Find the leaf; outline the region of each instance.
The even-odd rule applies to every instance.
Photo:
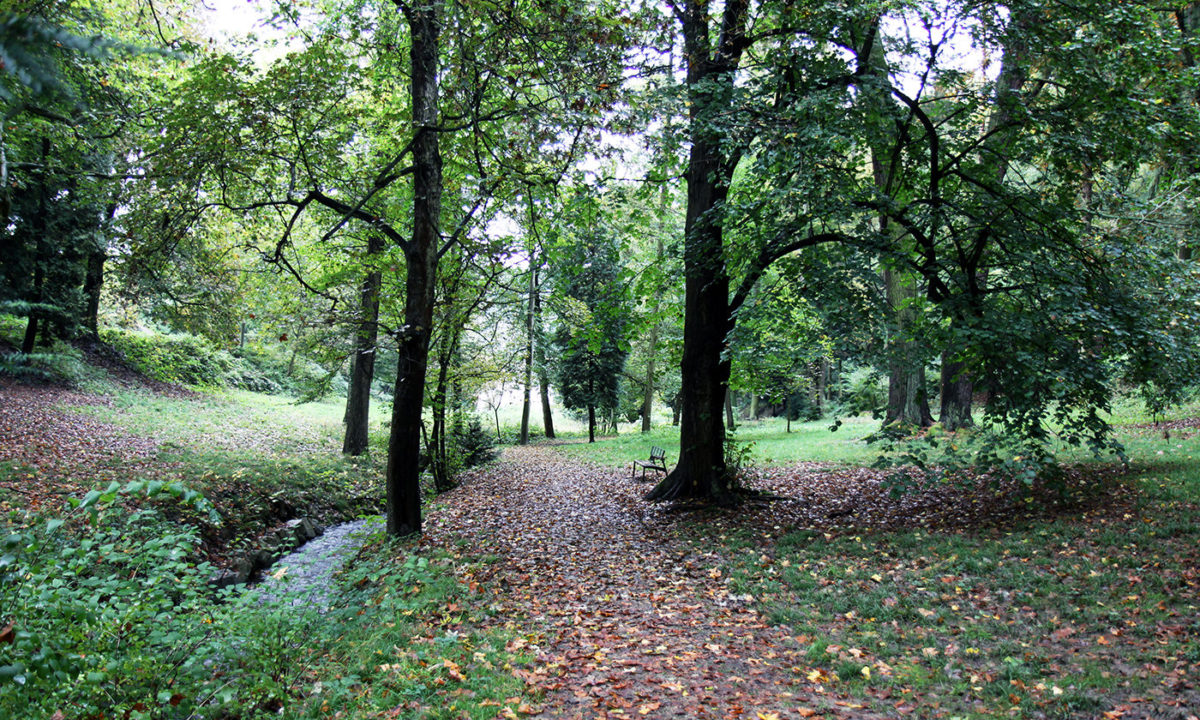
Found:
[[[638,710],[639,714],[644,716],[659,709],[661,706],[661,702],[652,702],[641,705]]]

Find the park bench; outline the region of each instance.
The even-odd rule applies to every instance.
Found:
[[[634,460],[631,469],[631,480],[635,479],[638,468],[641,468],[643,481],[645,479],[647,470],[652,470],[663,473],[667,473],[665,450],[655,445],[651,450],[649,459],[645,461],[641,460]]]

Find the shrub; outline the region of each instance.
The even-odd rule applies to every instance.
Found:
[[[176,485],[133,483],[87,494],[67,516],[39,520],[3,538],[0,553],[0,633],[9,636],[0,646],[0,717],[45,716],[67,707],[77,716],[128,716],[134,710],[148,714],[151,707],[186,709],[197,697],[187,689],[212,673],[203,664],[215,651],[211,624],[207,622],[209,565],[190,562],[197,540],[193,531],[168,523],[153,509],[130,510],[110,506],[120,492],[170,492],[201,507],[204,500]]]
[[[464,424],[452,427],[451,437],[457,454],[464,468],[468,468],[483,464],[495,458],[496,454],[495,448],[496,440],[492,434],[483,428],[481,421],[476,417],[472,417]]]
[[[215,348],[205,339],[189,334],[167,334],[135,332],[106,329],[101,331],[101,339],[122,352],[127,360],[144,374],[154,379],[164,382],[206,386],[222,386],[231,385],[241,369],[237,360],[227,352]]]

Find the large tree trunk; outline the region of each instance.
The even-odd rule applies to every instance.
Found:
[[[438,116],[438,49],[440,5],[436,2],[403,8],[411,33],[411,92],[413,120],[417,131],[412,144],[413,168],[413,233],[411,242],[405,247],[406,271],[405,325],[399,334],[399,355],[395,388],[386,477],[388,533],[401,536],[421,532],[421,493],[419,471],[421,420],[440,237],[439,225],[442,193],[442,165],[437,128]]]
[[[724,454],[725,432],[723,405],[730,375],[730,364],[723,352],[733,321],[719,207],[725,202],[740,154],[735,150],[725,154],[720,134],[712,122],[732,106],[733,82],[742,52],[748,0],[727,0],[723,9],[720,36],[715,48],[709,39],[709,4],[701,0],[688,0],[682,9],[681,18],[687,68],[690,150],[687,177],[684,254],[685,280],[685,314],[681,382],[680,458],[678,464],[646,497],[651,500],[697,499],[727,504],[731,498]]]
[[[379,297],[382,275],[380,270],[374,266],[374,259],[383,249],[383,241],[380,236],[372,235],[368,238],[367,263],[370,268],[363,281],[360,296],[360,314],[356,333],[345,415],[345,430],[343,453],[352,456],[362,455],[368,448],[369,407],[371,386],[373,381],[378,331]]]
[[[902,277],[895,271],[885,270],[883,274],[889,304],[894,314],[894,325],[893,336],[889,343],[889,390],[885,424],[898,423],[905,426],[927,427],[932,424],[932,416],[928,403],[924,377],[924,367],[920,360],[916,341],[905,338],[906,328],[911,321],[912,310],[906,308],[905,303],[918,295],[912,278]]]
[[[529,295],[526,320],[526,339],[524,365],[524,384],[522,414],[519,444],[526,445],[529,441],[529,429],[531,410],[533,370],[534,336],[535,325],[534,318],[534,304],[537,291],[537,272],[531,257],[531,267],[529,273]]]
[[[966,363],[956,358],[952,351],[948,350],[942,354],[941,381],[941,401],[939,421],[946,430],[951,431],[973,426],[972,409],[972,399],[974,391],[974,384],[967,370]]]

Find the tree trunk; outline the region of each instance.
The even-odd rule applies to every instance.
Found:
[[[672,427],[678,427],[681,421],[682,399],[682,394],[678,391],[674,397],[671,404],[672,414]]]
[[[100,233],[95,245],[87,255],[87,264],[84,284],[85,308],[82,324],[85,339],[95,343],[99,340],[98,325],[98,316],[104,277],[104,265],[107,259],[107,232],[118,208],[114,201],[108,205],[102,233]]]
[[[919,352],[915,341],[903,337],[911,320],[912,310],[905,307],[905,303],[918,295],[912,278],[904,278],[898,273],[889,269],[882,272],[889,305],[892,309],[894,325],[890,342],[889,371],[889,390],[885,424],[898,423],[905,426],[927,427],[932,424],[932,415],[929,407],[924,384],[924,369],[919,359]]]
[[[541,292],[534,294],[534,312],[536,335],[535,349],[538,372],[539,391],[541,403],[545,438],[554,439],[555,434],[549,395],[550,384],[548,376],[545,344],[542,337],[541,310]]]
[[[758,421],[758,415],[759,397],[757,393],[751,392],[750,408],[749,411],[750,420],[754,421]]]
[[[656,358],[659,335],[659,324],[658,315],[661,304],[661,289],[657,289],[655,295],[655,300],[651,313],[652,323],[650,329],[647,346],[647,363],[643,399],[641,433],[649,433],[652,425],[651,419],[655,386]],[[656,260],[660,264],[665,260],[665,248],[661,233],[656,242]],[[664,197],[667,195],[664,189]]]
[[[360,313],[355,342],[355,350],[352,360],[350,383],[347,396],[343,453],[352,456],[359,456],[367,450],[369,442],[368,437],[370,394],[374,371],[378,333],[379,295],[382,276],[381,271],[373,265],[375,257],[383,250],[383,241],[380,236],[372,235],[368,238],[367,261],[369,268],[362,285],[360,296]]]
[[[537,273],[531,258],[531,264],[529,284],[529,295],[528,310],[526,320],[526,338],[524,365],[524,389],[519,444],[526,445],[529,441],[529,429],[531,409],[531,390],[533,375],[534,327],[534,299],[537,293]]]
[[[714,117],[727,112],[733,101],[733,81],[742,52],[749,0],[729,0],[725,3],[717,48],[710,41],[708,2],[687,0],[680,12],[687,65],[690,149],[687,176],[687,205],[684,231],[685,316],[681,380],[680,458],[678,464],[646,497],[650,500],[699,499],[724,504],[731,500],[724,454],[725,431],[723,407],[730,374],[730,361],[722,355],[733,321],[719,207],[724,204],[741,153],[723,149],[721,135],[713,126]]]
[[[946,430],[951,431],[974,425],[972,417],[972,400],[974,389],[973,381],[967,371],[966,363],[956,359],[951,351],[947,349],[942,356],[941,379],[941,401],[939,421]]]
[[[38,210],[31,223],[35,234],[34,279],[32,291],[32,302],[41,304],[44,300],[45,266],[48,259],[47,227],[48,215],[47,160],[50,147],[50,139],[43,137],[41,148],[41,169],[39,173],[39,185]],[[21,348],[22,353],[28,355],[34,351],[39,329],[40,310],[32,310],[29,314]],[[45,334],[44,326],[40,331]]]
[[[440,236],[439,226],[442,194],[442,165],[437,128],[438,118],[438,49],[440,5],[436,2],[403,7],[410,29],[411,87],[412,112],[416,133],[412,142],[413,172],[413,232],[411,241],[405,248],[406,272],[405,324],[399,335],[399,352],[386,476],[388,533],[401,536],[421,532],[421,494],[419,468],[420,431]]]
[[[449,370],[458,351],[458,346],[461,335],[461,326],[455,323],[448,323],[444,330],[438,356],[438,375],[432,401],[432,430],[428,448],[431,471],[434,479],[435,489],[439,492],[444,492],[453,488],[454,482],[450,472],[448,453],[446,413],[450,382]]]
[[[596,423],[595,412],[595,406],[589,402],[587,409],[588,421],[588,443],[595,443],[595,427]]]
[[[727,427],[732,431],[736,429],[736,424],[733,409],[733,400],[732,391],[726,386],[724,403],[725,409]]]

